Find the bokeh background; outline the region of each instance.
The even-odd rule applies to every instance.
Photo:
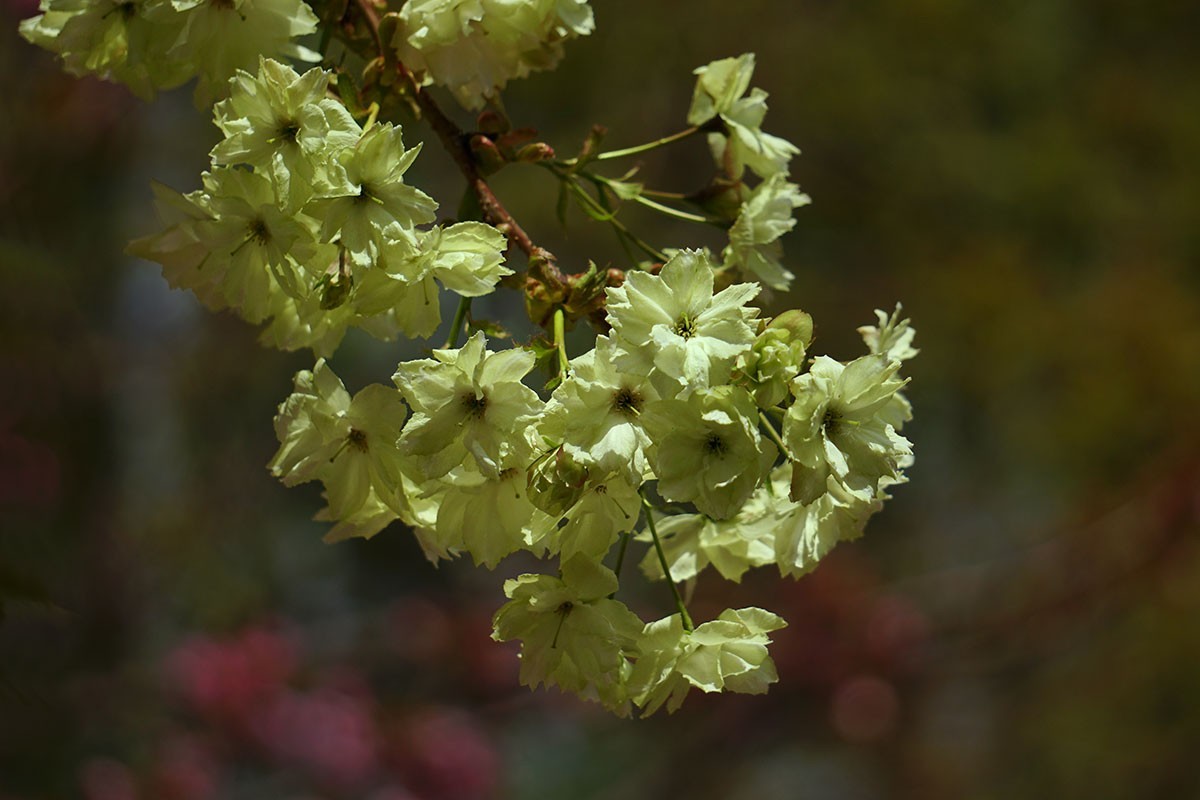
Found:
[[[818,320],[818,350],[845,359],[860,352],[854,328],[901,299],[917,328],[921,356],[910,365],[917,466],[861,541],[840,546],[812,576],[790,583],[764,571],[733,587],[703,575],[694,599],[699,617],[731,604],[764,604],[792,622],[772,646],[782,679],[765,698],[691,696],[679,714],[624,722],[574,698],[518,687],[514,651],[487,638],[502,579],[529,567],[515,558],[493,574],[459,563],[430,568],[407,532],[394,527],[369,542],[322,545],[316,489],[284,490],[263,468],[275,446],[270,417],[311,355],[263,350],[250,327],[168,289],[155,268],[122,255],[123,243],[156,227],[148,181],[193,189],[217,132],[181,90],[144,106],[119,87],[66,77],[49,56],[19,41],[14,26],[35,10],[27,0],[4,0],[0,24],[0,351],[0,799],[82,798],[86,800],[608,798],[1171,798],[1200,798],[1200,546],[1200,47],[1200,5],[1182,0],[872,0],[856,3],[769,0],[596,0],[597,33],[570,45],[563,69],[515,84],[506,96],[511,115],[568,154],[594,121],[609,126],[609,146],[633,144],[683,127],[695,66],[751,49],[759,55],[755,84],[771,92],[767,129],[802,146],[792,175],[813,198],[786,244],[797,287],[774,307],[801,306]],[[564,233],[553,219],[553,180],[534,168],[499,175],[497,189],[536,237],[575,263],[622,259],[610,232],[574,217]],[[421,350],[351,337],[333,362],[352,387],[389,377],[395,362]],[[696,189],[709,177],[703,145],[695,141],[644,161],[646,180],[661,188]],[[448,159],[431,143],[411,177],[452,210],[461,187]],[[693,231],[631,216],[661,246],[697,243]],[[641,595],[648,616],[667,603],[650,586]]]

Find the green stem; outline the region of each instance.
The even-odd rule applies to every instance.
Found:
[[[633,268],[638,268],[639,264],[638,260],[625,233],[614,226],[613,231],[621,247]],[[611,217],[615,215],[615,211],[602,182],[592,179],[593,185],[597,188],[598,201],[602,207]]]
[[[769,419],[766,414],[760,411],[759,416],[762,425],[766,428],[769,438],[771,438],[778,448],[781,454],[790,461],[791,457],[780,435],[776,430]]]
[[[631,244],[639,248],[642,252],[659,261],[665,261],[664,254],[651,246],[632,233],[622,224],[617,224],[616,215],[616,210],[610,202],[606,189],[608,180],[598,175],[584,171],[581,175],[591,181],[596,188],[599,203],[606,212],[619,243],[634,267],[638,267],[638,261],[631,249]]]
[[[370,129],[376,122],[380,109],[379,103],[373,101],[368,108],[368,116],[363,128],[364,133]]]
[[[563,309],[560,307],[555,310],[553,320],[554,338],[555,346],[557,350],[560,375],[565,377],[569,370],[569,360],[567,355],[565,339],[565,314]]]
[[[653,509],[644,493],[644,488],[639,491],[656,552],[666,580],[671,588],[676,607],[681,616],[685,630],[690,632],[695,629],[692,620],[684,604],[676,584],[671,574],[653,518]]]
[[[726,227],[723,222],[701,215],[691,213],[671,208],[641,195],[634,196],[635,202],[669,216],[686,221],[717,225],[720,227]]]
[[[639,154],[686,139],[700,132],[701,128],[696,125],[679,132],[644,144],[622,149],[604,152],[597,155],[591,160],[601,161],[615,159]]]
[[[614,573],[619,579],[621,570],[627,549],[629,540],[631,539],[631,532],[628,531],[621,533],[617,558],[614,570]],[[609,600],[615,597],[616,591],[609,595]]]
[[[627,549],[628,543],[632,537],[630,531],[626,531],[621,534],[617,558],[615,566],[614,573],[619,576],[623,563]]]
[[[688,199],[688,195],[683,193],[662,191],[650,189],[642,187],[642,194],[648,197],[658,198],[666,200],[670,200],[683,201]]]
[[[586,205],[607,222],[621,235],[653,259],[660,262],[666,262],[667,256],[632,233],[615,215],[615,211],[605,208],[593,198],[576,182],[572,176],[565,175],[554,169],[555,174],[562,180],[581,205]]]
[[[327,61],[328,49],[330,43],[332,39],[332,32],[335,25],[337,25],[337,21],[331,22],[323,22],[321,26],[321,35],[318,47],[318,50],[323,57],[323,61]]]
[[[648,195],[681,201],[685,199],[684,195],[676,193],[658,192],[642,188],[639,193],[633,196],[632,200],[637,203],[669,216],[686,221],[708,224],[722,228],[729,228],[729,223],[723,220],[698,214],[691,213],[676,209],[650,199]],[[603,187],[610,187],[615,181],[604,176],[585,170],[579,170],[573,173],[589,180],[603,193]]]
[[[458,339],[471,305],[471,297],[461,297],[460,301],[451,325],[451,328],[444,349],[452,349],[456,347],[458,343]]]

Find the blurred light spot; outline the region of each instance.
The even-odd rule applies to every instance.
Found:
[[[84,800],[136,800],[138,794],[133,775],[129,768],[120,762],[106,758],[94,758],[87,761],[80,770],[80,782]]]
[[[421,663],[435,662],[446,657],[452,645],[451,621],[448,614],[436,603],[426,597],[412,596],[399,599],[393,603],[388,615],[388,643],[400,658],[406,661]]]
[[[909,665],[917,654],[917,649],[928,638],[929,624],[927,618],[908,598],[898,595],[883,595],[873,606],[866,627],[866,640],[872,655],[888,662]]]
[[[0,507],[32,506],[36,507],[53,504],[60,494],[60,464],[55,452],[45,445],[11,433],[0,433]]]
[[[862,743],[874,741],[886,736],[894,730],[898,718],[899,701],[892,684],[873,676],[857,676],[842,682],[836,689],[831,701],[830,721],[838,735],[849,742]]]

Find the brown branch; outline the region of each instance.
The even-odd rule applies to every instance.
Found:
[[[377,9],[373,7],[370,0],[356,0],[356,4],[363,14],[370,30],[378,53],[382,57],[384,53],[384,46],[379,31],[380,19]]]
[[[431,95],[421,87],[404,66],[398,63],[398,69],[410,84],[417,104],[447,151],[452,157],[478,201],[486,221],[504,231],[512,243],[531,258],[541,258],[553,261],[553,256],[543,248],[538,247],[510,214],[480,172],[469,147],[469,136],[456,125],[443,111]]]
[[[556,309],[563,309],[571,321],[587,318],[603,326],[604,288],[622,283],[625,275],[620,270],[608,270],[598,274],[594,268],[575,274],[565,274],[557,267],[555,256],[549,251],[535,244],[491,189],[470,147],[470,138],[441,108],[433,97],[387,47],[380,32],[383,21],[371,0],[356,0],[353,6],[362,16],[370,32],[379,62],[386,68],[393,67],[405,94],[409,94],[421,116],[425,118],[465,179],[479,206],[484,220],[504,233],[510,244],[525,253],[529,260],[527,270],[507,278],[505,283],[521,288],[526,297],[526,307],[532,322],[546,327]],[[370,61],[369,44],[356,40],[343,29],[343,39],[349,47]]]
[[[481,173],[470,150],[468,135],[451,120],[402,62],[395,61],[395,67],[400,78],[410,90],[422,114],[427,120],[465,178],[471,191],[475,194],[486,221],[502,230],[513,244],[530,258],[554,262],[554,257],[550,252],[536,245],[498,199]],[[380,16],[369,0],[355,0],[371,32],[379,56],[387,60],[379,30]]]

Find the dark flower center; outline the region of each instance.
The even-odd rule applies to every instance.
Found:
[[[354,198],[355,202],[361,204],[369,202],[375,198],[372,188],[367,184],[363,183],[360,187],[359,194]]]
[[[726,443],[720,435],[714,432],[710,432],[705,439],[703,443],[703,447],[706,453],[720,457],[726,454],[728,449]]]
[[[348,444],[357,450],[362,453],[367,453],[369,448],[367,435],[365,432],[352,427],[347,437]]]
[[[265,222],[261,217],[255,217],[249,224],[247,228],[250,238],[261,244],[266,244],[270,241],[271,237],[270,231]]]
[[[643,404],[643,399],[639,393],[627,387],[623,387],[613,393],[612,404],[612,408],[619,413],[628,417],[632,417],[637,416],[641,412]]]
[[[482,419],[485,415],[488,403],[486,395],[477,395],[471,391],[462,396],[461,403],[468,416],[473,419]]]
[[[279,137],[287,142],[292,143],[296,142],[301,129],[299,124],[293,120],[287,120],[280,125],[279,132]]]

